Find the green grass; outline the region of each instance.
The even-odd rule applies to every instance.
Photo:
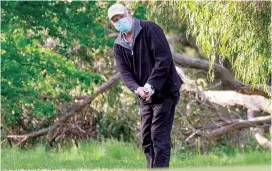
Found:
[[[34,148],[30,149],[6,148],[2,148],[1,157],[1,170],[16,169],[90,169],[96,169],[103,168],[107,169],[118,168],[131,168],[129,169],[145,168],[146,164],[144,155],[141,149],[136,148],[133,144],[126,143],[113,140],[108,140],[104,142],[93,141],[81,142],[78,147],[76,145],[69,148],[62,148],[57,151],[47,150],[45,146],[39,145]],[[172,168],[197,167],[220,166],[232,166],[265,165],[270,165],[271,158],[270,151],[250,151],[242,154],[238,152],[227,153],[218,151],[212,153],[206,156],[198,154],[192,155],[187,155],[191,153],[183,153],[178,150],[180,149],[172,149],[171,165]]]

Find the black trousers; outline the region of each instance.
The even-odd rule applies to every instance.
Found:
[[[152,98],[148,101],[141,99],[140,102],[141,125],[142,147],[143,147],[147,162],[147,168],[169,167],[170,158],[171,152],[171,140],[170,135],[172,128],[174,118],[175,108],[178,102],[180,97],[179,92],[176,92],[168,96],[161,98],[155,96],[151,96]]]

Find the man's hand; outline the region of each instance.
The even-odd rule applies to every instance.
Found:
[[[148,91],[146,100],[149,100],[152,95],[154,94],[155,90],[150,84],[146,83],[144,86],[144,89],[147,93]]]
[[[148,98],[148,94],[149,92],[143,87],[138,87],[137,89],[137,93],[144,99]]]

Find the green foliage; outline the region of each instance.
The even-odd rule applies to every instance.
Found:
[[[184,22],[180,22],[181,18],[184,17],[180,14],[180,10],[177,8],[172,8],[169,6],[169,2],[165,1],[160,2],[154,1],[152,1],[148,6],[148,18],[152,20],[158,24],[162,27],[165,33],[167,33],[172,32],[172,33],[180,35],[186,32],[187,26]]]
[[[104,35],[108,32],[104,29],[102,17],[106,15],[106,9],[99,6],[93,1],[89,2],[47,1],[7,1],[1,3],[2,25],[1,49],[2,61],[1,95],[2,103],[3,124],[5,128],[14,125],[22,124],[24,118],[30,117],[38,119],[49,118],[57,115],[57,110],[56,105],[72,100],[73,96],[78,95],[92,94],[93,90],[92,86],[101,82],[101,77],[97,74],[91,72],[90,66],[83,69],[71,60],[67,51],[80,44],[83,47],[90,47],[95,52],[99,49],[104,49],[108,43]],[[54,45],[48,47],[46,40],[52,37]]]
[[[147,10],[148,10],[146,5],[144,5],[140,4],[134,7],[136,8],[132,10],[134,11],[133,13],[133,17],[143,20],[147,20]]]
[[[104,37],[106,31],[101,23],[101,18],[98,16],[104,16],[105,10],[101,10],[100,6],[97,6],[95,1],[82,2],[76,1],[72,2],[64,1],[48,1],[50,2],[42,1],[20,1],[14,2],[2,2],[2,11],[3,23],[2,30],[5,32],[10,32],[10,26],[15,26],[23,27],[29,31],[33,32],[33,36],[41,42],[45,40],[46,36],[51,36],[51,37],[60,39],[60,42],[56,49],[61,54],[67,50],[72,47],[75,41],[79,41],[80,44],[84,46],[91,46],[97,48],[102,44],[106,44]],[[42,31],[46,31],[46,33],[42,35],[39,33]]]
[[[212,65],[217,58],[221,64],[226,58],[230,61],[236,78],[241,80],[246,84],[250,84],[254,87],[259,84],[267,84],[269,79],[270,70],[269,66],[272,62],[271,53],[271,2],[246,2],[214,1],[170,1],[166,6],[164,1],[163,9],[156,3],[151,4],[153,15],[156,15],[158,19],[168,16],[163,23],[172,23],[174,25],[177,23],[183,23],[187,25],[188,29],[187,34],[195,36],[197,43],[210,61],[210,78],[213,78]],[[170,8],[177,12],[177,17],[171,17]],[[175,30],[176,28],[170,26],[171,30]]]
[[[14,116],[20,116],[27,112],[27,110],[32,110],[31,113],[40,119],[43,117],[50,117],[56,114],[55,104],[69,100],[74,96],[84,92],[90,94],[92,93],[91,83],[99,83],[101,79],[99,75],[82,70],[78,70],[71,62],[59,55],[48,51],[42,51],[41,49],[33,47],[33,45],[28,44],[23,48],[21,49],[15,46],[10,42],[8,43],[2,40],[2,51],[7,51],[2,54],[2,63],[3,61],[1,83],[2,106],[5,112],[4,114],[5,118],[5,124],[10,125],[14,124],[19,121]]]

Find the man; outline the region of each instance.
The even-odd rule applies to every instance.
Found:
[[[183,82],[177,73],[173,61],[169,45],[161,28],[153,22],[145,20],[140,20],[132,17],[131,13],[127,8],[120,4],[113,4],[108,10],[108,16],[111,22],[120,33],[114,44],[114,52],[117,68],[120,72],[122,81],[131,91],[139,95],[140,99],[140,104],[142,145],[146,156],[148,168],[163,167],[169,167],[171,143],[170,135],[174,119],[175,107],[179,100],[179,90]]]

